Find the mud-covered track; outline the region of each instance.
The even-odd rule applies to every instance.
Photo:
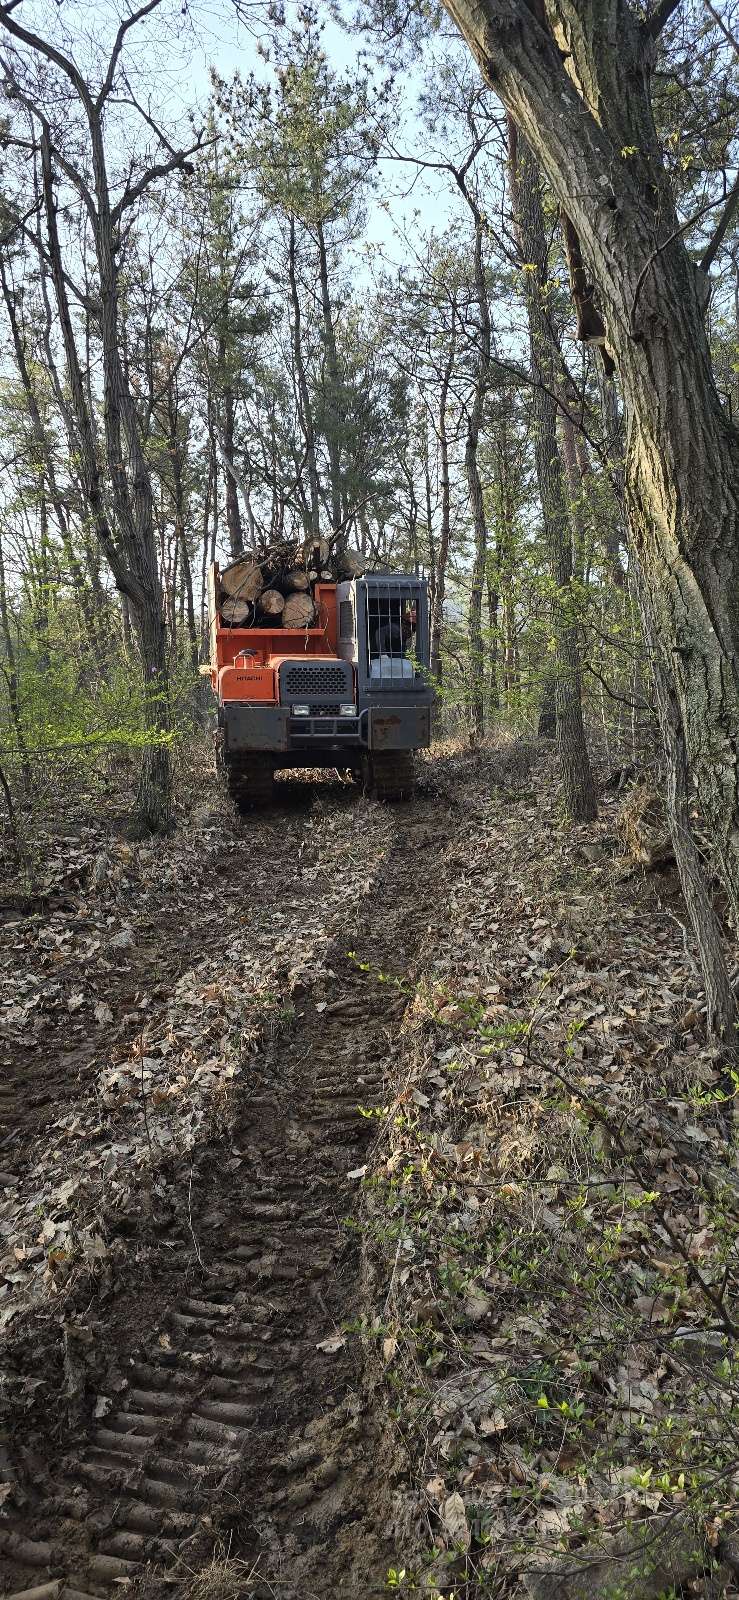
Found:
[[[369,1421],[361,1411],[357,1341],[336,1337],[359,1313],[358,1250],[344,1219],[356,1204],[356,1188],[346,1174],[361,1163],[375,1120],[361,1114],[387,1097],[388,1047],[404,1002],[337,950],[333,991],[317,1007],[311,994],[300,1000],[293,1026],[260,1060],[238,1102],[233,1126],[222,1140],[200,1151],[194,1167],[191,1211],[192,1241],[181,1253],[180,1293],[174,1289],[151,1330],[120,1364],[117,1403],[56,1459],[52,1472],[11,1499],[0,1522],[0,1570],[6,1595],[41,1588],[36,1600],[114,1593],[120,1581],[178,1566],[195,1571],[221,1543],[265,1577],[279,1570],[282,1583],[299,1585],[319,1569],[318,1593],[330,1594],[339,1578],[362,1600],[382,1591],[390,1550],[372,1533],[374,1574],[369,1574],[359,1535],[368,1518]],[[420,933],[417,863],[405,848],[426,811],[419,803],[397,818],[397,840],[346,938],[372,969],[405,974]]]

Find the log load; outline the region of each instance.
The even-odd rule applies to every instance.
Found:
[[[220,575],[222,591],[228,596],[244,602],[250,602],[256,600],[264,587],[264,576],[261,565],[255,563],[253,556],[240,558],[222,571]]]
[[[227,597],[221,603],[221,612],[222,620],[230,626],[239,627],[248,626],[252,616],[253,607],[249,602],[238,599]]]
[[[299,567],[293,567],[285,574],[284,585],[285,589],[290,593],[295,592],[307,593],[310,588],[310,580],[306,570]]]
[[[361,552],[351,549],[346,549],[337,555],[337,576],[339,580],[347,580],[361,576],[367,571],[367,558]]]
[[[316,607],[313,595],[314,586],[318,581],[335,582],[359,575],[366,570],[366,559],[357,551],[333,550],[331,541],[324,538],[317,540],[311,537],[301,543],[297,540],[286,540],[239,557],[220,573],[220,593],[216,600],[222,622],[231,627],[281,627],[302,629],[312,626],[316,619]]]
[[[310,594],[293,593],[286,599],[282,615],[282,623],[285,628],[309,628],[315,620],[316,612],[314,602]]]
[[[273,622],[279,622],[282,617],[286,604],[285,596],[277,588],[268,588],[263,591],[257,602],[260,611]]]

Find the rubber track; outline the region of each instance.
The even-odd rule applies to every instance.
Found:
[[[378,800],[388,802],[411,799],[415,791],[415,767],[413,755],[410,751],[377,752],[372,756],[371,769],[371,792]]]
[[[222,1146],[212,1152],[211,1193],[221,1219],[201,1241],[206,1272],[174,1305],[133,1362],[120,1368],[128,1384],[121,1406],[95,1424],[88,1440],[62,1461],[31,1517],[12,1514],[0,1523],[0,1569],[15,1600],[70,1600],[113,1593],[150,1563],[166,1567],[179,1560],[192,1570],[209,1557],[232,1512],[240,1531],[236,1548],[253,1559],[280,1531],[281,1518],[294,1528],[296,1509],[311,1507],[304,1538],[310,1544],[310,1520],[347,1517],[341,1486],[356,1456],[350,1418],[341,1408],[356,1382],[355,1352],[320,1353],[316,1344],[334,1333],[342,1316],[357,1309],[356,1247],[340,1222],[357,1195],[345,1174],[361,1160],[375,1122],[358,1111],[381,1101],[388,1026],[394,1025],[387,991],[346,964],[342,997],[319,1016],[309,1006],[295,1037],[281,1041],[264,1065],[261,1085],[246,1097],[230,1143],[242,1160],[230,1179]],[[387,901],[416,926],[418,907],[395,880]],[[387,920],[387,935],[402,964],[408,959],[397,921]],[[341,1262],[348,1249],[356,1251],[343,1288]],[[244,1507],[249,1508],[250,1532],[244,1533]],[[333,1414],[329,1440],[320,1432]]]
[[[274,793],[274,776],[272,762],[267,758],[256,754],[242,759],[230,758],[226,763],[228,787],[232,799],[240,810],[245,811],[264,808],[272,801]]]

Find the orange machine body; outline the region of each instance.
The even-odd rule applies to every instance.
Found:
[[[211,681],[220,702],[244,701],[275,705],[278,700],[279,667],[282,661],[308,657],[337,658],[337,621],[336,586],[332,583],[319,583],[316,587],[315,598],[318,617],[316,625],[308,629],[243,628],[223,626],[218,615],[211,646]]]

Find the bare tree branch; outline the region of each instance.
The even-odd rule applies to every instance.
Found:
[[[82,198],[90,216],[93,221],[97,212],[92,195],[79,170],[66,159],[55,143],[51,124],[38,105],[29,98],[21,88],[13,71],[11,63],[4,57],[0,57],[0,61],[6,76],[7,82],[6,92],[8,96],[24,106],[31,118],[39,123],[53,150],[56,161]]]
[[[721,216],[711,239],[699,263],[700,269],[707,273],[714,260],[726,234],[737,213],[739,205],[739,169],[728,196]]]
[[[75,88],[89,115],[94,109],[94,103],[87,84],[75,64],[51,43],[20,24],[10,15],[14,7],[12,0],[10,4],[0,5],[0,24],[14,37],[55,64],[69,79]]]
[[[661,0],[654,12],[644,23],[644,31],[649,40],[656,41],[673,14],[679,7],[681,0]]]
[[[111,211],[111,219],[114,225],[118,224],[124,212],[130,208],[153,183],[175,171],[184,167],[189,157],[217,142],[215,137],[206,141],[200,135],[195,144],[186,150],[174,153],[170,160],[155,164],[145,172],[135,184],[127,184],[123,194]]]
[[[116,69],[127,32],[140,20],[158,7],[162,0],[147,0],[147,2],[125,19],[119,26],[111,54],[104,82],[95,101],[95,105],[97,112],[101,110],[108,95],[112,89]]]
[[[704,0],[704,5],[719,28],[727,41],[732,47],[738,56],[739,54],[739,41],[716,10],[710,0]]]

